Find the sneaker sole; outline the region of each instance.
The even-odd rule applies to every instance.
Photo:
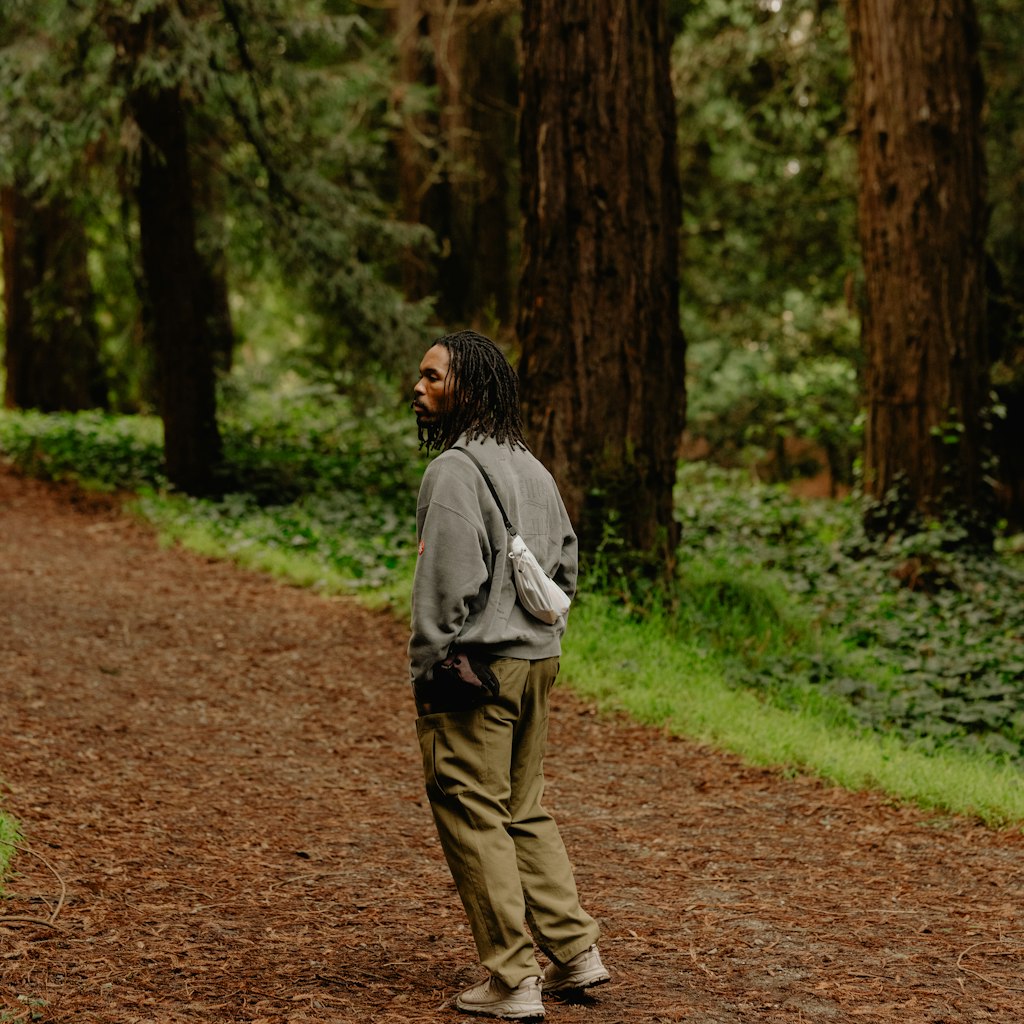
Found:
[[[507,1004],[497,1004],[487,1007],[460,1004],[456,999],[455,1008],[461,1012],[478,1016],[482,1016],[505,1020],[529,1021],[534,1020],[542,1020],[545,1015],[544,1009],[528,1010],[512,1007]]]
[[[591,975],[564,981],[559,984],[546,984],[543,989],[543,994],[558,994],[568,992],[579,992],[610,981],[610,975],[605,970]]]
[[[544,1019],[545,1015],[543,1011],[510,1011],[504,1012],[493,1009],[472,1008],[456,1004],[456,1008],[463,1013],[484,1017],[489,1017],[493,1019],[523,1021],[539,1021]]]

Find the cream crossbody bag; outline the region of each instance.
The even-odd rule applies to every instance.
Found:
[[[472,460],[480,472],[497,506],[511,540],[509,556],[513,566],[513,576],[519,601],[528,613],[545,623],[553,625],[562,617],[567,615],[570,605],[570,599],[542,568],[534,555],[511,523],[488,475],[479,461],[471,452],[460,446],[455,446],[452,450],[461,451]]]

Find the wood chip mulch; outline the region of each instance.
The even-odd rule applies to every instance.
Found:
[[[93,1024],[432,1022],[459,1019],[449,1000],[481,976],[465,920],[442,858],[424,798],[404,658],[405,630],[391,618],[160,545],[109,501],[0,473],[0,800],[25,832],[0,901],[0,1021]],[[900,1022],[1024,1022],[1024,835],[893,805],[880,795],[847,793],[812,780],[746,766],[737,759],[595,711],[568,691],[558,691],[551,732],[548,800],[563,828],[585,903],[603,925],[602,950],[614,980],[575,1002],[547,1001],[547,1020],[561,1024],[631,1022]]]

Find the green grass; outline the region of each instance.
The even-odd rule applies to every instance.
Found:
[[[803,502],[782,489],[737,482],[734,475],[691,465],[681,472],[680,505],[686,556],[695,567],[712,565],[726,587],[696,626],[731,655],[731,672],[742,685],[783,695],[797,681],[810,684],[817,693],[839,697],[857,722],[878,732],[895,734],[917,749],[954,749],[1012,763],[1024,771],[1024,571],[1019,558],[964,548],[957,530],[931,526],[916,534],[887,538],[866,535],[858,501]],[[762,621],[757,606],[775,609],[776,621]],[[750,589],[772,590],[767,601]]]
[[[565,643],[564,678],[599,706],[786,771],[806,772],[851,789],[875,789],[935,811],[975,816],[995,826],[1024,823],[1024,576],[1017,543],[1004,544],[1004,556],[959,551],[951,534],[938,530],[882,542],[864,535],[856,501],[808,502],[710,466],[687,466],[681,472],[676,506],[683,528],[679,578],[673,587],[635,603],[635,587],[600,563],[590,565]],[[141,419],[0,414],[0,446],[17,465],[38,475],[138,493],[131,507],[167,540],[328,593],[349,593],[407,616],[414,561],[414,494],[426,461],[417,455],[411,424],[393,411],[358,409],[343,398],[308,393],[227,408],[223,425],[230,491],[215,502],[168,493],[160,472],[158,423]]]
[[[879,790],[935,811],[975,816],[996,827],[1024,821],[1024,774],[1011,766],[948,748],[927,752],[909,746],[897,736],[880,734],[852,723],[842,705],[809,697],[784,709],[775,705],[764,693],[737,686],[730,673],[729,658],[712,650],[699,638],[681,637],[677,622],[662,612],[638,619],[606,597],[586,594],[575,605],[566,639],[562,673],[572,687],[606,711],[621,711],[641,722],[736,753],[751,762],[789,770],[804,771],[853,790]]]
[[[3,878],[7,876],[8,867],[15,853],[15,845],[20,839],[20,835],[16,820],[0,811],[0,895],[3,891],[2,882]]]
[[[140,518],[157,528],[164,543],[177,543],[207,557],[226,560],[300,586],[333,595],[349,593],[371,607],[409,608],[414,564],[411,539],[376,533],[368,544],[364,536],[327,528],[323,522],[293,506],[286,514],[276,509],[199,500],[146,490],[127,507]]]

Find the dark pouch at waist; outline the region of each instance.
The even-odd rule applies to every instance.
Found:
[[[499,690],[498,680],[486,662],[465,653],[459,653],[435,664],[432,671],[432,680],[416,687],[416,700],[420,713],[425,714],[472,710],[497,697]]]

